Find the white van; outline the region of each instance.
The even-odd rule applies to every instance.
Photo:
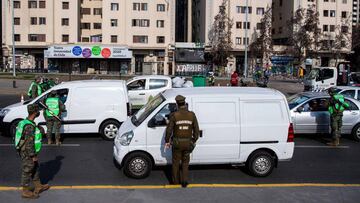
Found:
[[[62,122],[61,133],[100,133],[104,139],[109,140],[114,139],[120,126],[127,118],[130,114],[130,107],[127,93],[127,89],[125,81],[120,81],[113,80],[109,81],[103,80],[87,80],[83,81],[75,81],[62,83],[52,88],[33,100],[15,104],[2,109],[1,114],[2,126],[6,126],[12,136],[13,136],[18,122],[27,116],[27,105],[43,101],[51,91],[55,90],[60,97],[61,101],[65,104],[67,112],[63,113],[62,118]],[[35,121],[46,128],[42,111],[41,114]]]
[[[185,96],[188,108],[196,114],[201,132],[195,148],[191,156],[190,164],[232,164],[236,165],[246,163],[252,175],[257,176],[268,176],[278,161],[288,160],[292,158],[294,149],[293,134],[293,129],[290,119],[288,104],[284,95],[278,91],[271,89],[245,87],[205,87],[203,88],[192,88],[170,89],[158,95],[133,116],[123,123],[115,140],[113,156],[120,165],[124,167],[125,174],[134,178],[143,178],[149,175],[153,165],[166,165],[171,163],[171,149],[164,149],[164,141],[166,125],[166,117],[176,109],[175,98],[179,94]]]

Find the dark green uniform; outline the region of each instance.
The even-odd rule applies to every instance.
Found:
[[[188,177],[188,169],[190,158],[190,154],[194,148],[197,140],[199,136],[199,128],[197,119],[194,113],[187,110],[185,103],[185,97],[181,96],[177,96],[176,99],[179,109],[175,112],[171,114],[169,119],[169,123],[167,127],[166,132],[165,142],[170,144],[170,137],[172,140],[172,176],[173,184],[179,184],[181,178],[181,183],[187,185]],[[180,162],[182,166],[181,175],[180,177]]]
[[[60,136],[61,121],[54,117],[54,114],[60,118],[61,118],[61,112],[63,112],[65,111],[65,107],[61,100],[55,96],[54,93],[51,93],[52,95],[46,99],[45,104],[50,108],[49,104],[48,106],[48,101],[53,100],[57,100],[58,104],[59,105],[57,105],[59,109],[55,110],[53,109],[49,109],[53,111],[49,112],[49,110],[44,110],[44,117],[46,121],[47,132],[46,135],[48,140],[48,144],[52,144],[52,135],[53,131],[55,134],[56,144],[58,145],[62,144],[60,142],[61,137]]]
[[[342,120],[344,108],[349,108],[349,104],[345,102],[343,95],[339,94],[336,94],[332,88],[329,92],[331,97],[329,101],[329,105],[328,109],[330,114],[331,136],[332,135],[333,142],[329,143],[331,145],[335,145],[335,146],[339,145],[339,139],[341,135]]]

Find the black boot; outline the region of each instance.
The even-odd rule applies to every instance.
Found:
[[[184,181],[186,182],[182,182],[181,185],[184,189],[185,188],[188,186],[188,182]]]

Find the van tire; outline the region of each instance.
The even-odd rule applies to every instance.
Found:
[[[360,124],[358,124],[353,128],[352,133],[352,135],[353,139],[359,142],[360,140]]]
[[[104,140],[108,140],[109,141],[114,140],[117,134],[121,124],[118,121],[114,120],[108,120],[104,122],[103,122],[100,127],[99,133],[100,133]]]
[[[269,175],[272,171],[275,165],[275,161],[273,156],[267,152],[265,151],[256,151],[256,152],[252,154],[247,163],[247,167],[251,175],[257,177],[265,177]]]
[[[140,152],[134,152],[126,157],[126,158],[123,165],[124,173],[127,177],[138,179],[142,179],[147,177],[150,175],[152,168],[152,164],[153,166],[151,159],[147,154]]]

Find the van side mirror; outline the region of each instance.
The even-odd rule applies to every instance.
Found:
[[[153,118],[149,120],[148,125],[149,128],[155,128],[156,126],[156,122],[155,118]]]
[[[296,110],[296,112],[300,113],[304,111],[304,107],[298,107]]]

